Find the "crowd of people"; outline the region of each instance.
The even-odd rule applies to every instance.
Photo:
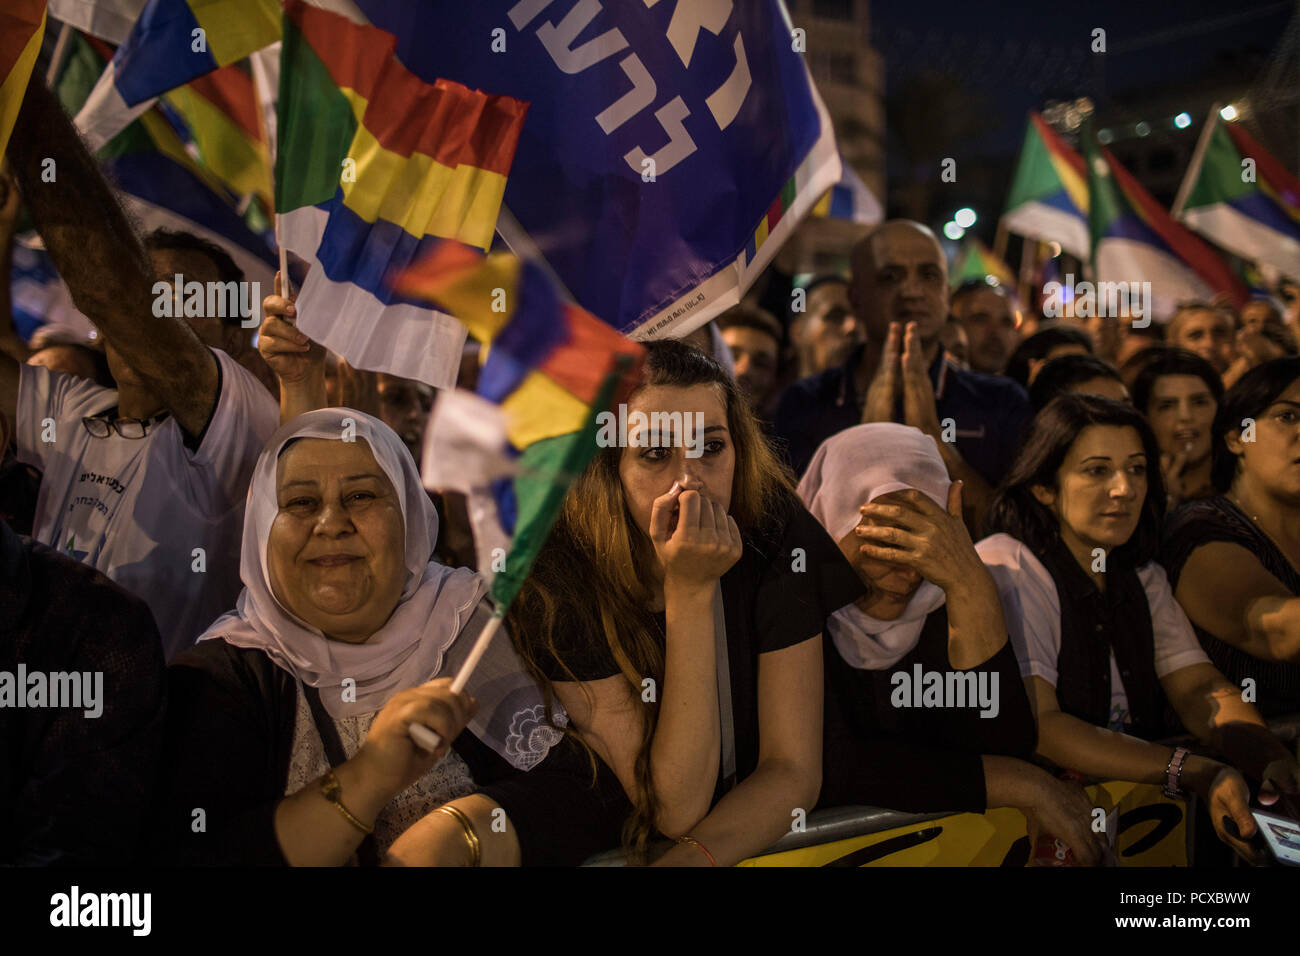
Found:
[[[10,253],[21,206],[97,336],[95,342],[19,341],[0,287],[0,682],[0,862],[8,864],[573,865],[617,846],[633,864],[728,866],[762,852],[817,807],[869,806],[921,813],[1019,809],[1032,839],[1057,839],[1085,866],[1112,859],[1082,782],[1131,780],[1197,799],[1203,823],[1243,860],[1262,860],[1250,807],[1300,796],[1300,763],[1266,721],[1300,709],[1300,293],[1288,285],[1286,302],[1187,303],[1163,326],[1110,316],[1048,322],[994,281],[950,285],[943,248],[924,225],[896,219],[875,228],[850,250],[850,271],[797,285],[773,268],[752,297],[687,338],[648,342],[643,375],[626,401],[630,411],[701,416],[702,449],[672,434],[600,450],[576,481],[502,630],[461,691],[451,681],[492,612],[462,497],[425,491],[418,466],[434,389],[352,368],[306,337],[278,281],[257,338],[234,322],[151,307],[156,277],[227,281],[239,271],[220,248],[183,232],[138,235],[52,95],[33,83],[18,115],[0,188],[0,250]],[[441,738],[432,752],[414,742],[416,724]],[[477,356],[467,351],[461,384],[472,384]]]

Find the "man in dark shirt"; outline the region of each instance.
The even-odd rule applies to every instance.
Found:
[[[967,522],[978,526],[994,488],[1018,452],[1020,434],[1031,413],[1025,390],[1007,379],[959,369],[947,360],[939,336],[948,313],[948,284],[945,257],[931,230],[910,220],[892,220],[876,228],[853,249],[850,300],[868,339],[842,365],[794,383],[782,396],[774,417],[774,431],[785,442],[787,460],[801,474],[818,446],[831,435],[862,422],[895,421],[916,427],[934,437],[952,478],[962,480]]]
[[[137,856],[146,811],[154,789],[164,704],[162,643],[147,606],[93,569],[15,533],[0,521],[0,865],[127,865]]]

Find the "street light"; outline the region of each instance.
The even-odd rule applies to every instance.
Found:
[[[1237,110],[1234,105],[1229,104],[1220,109],[1220,116],[1226,121],[1232,122],[1237,118],[1238,114]]]
[[[1180,129],[1184,129],[1191,125],[1192,119],[1189,113],[1185,112],[1180,112],[1174,119],[1175,126]]]
[[[950,221],[943,226],[944,235],[951,240],[956,241],[962,238],[965,232],[964,228],[954,221]]]
[[[977,220],[977,215],[974,210],[968,207],[965,207],[958,210],[954,215],[953,220],[957,225],[963,229],[968,229],[974,225]]]

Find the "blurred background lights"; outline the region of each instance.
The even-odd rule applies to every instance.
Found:
[[[1236,119],[1238,114],[1235,105],[1229,104],[1220,109],[1220,116],[1226,121],[1232,121]]]
[[[1050,258],[1056,258],[1061,254],[1062,248],[1059,242],[1051,241],[1049,245]]]
[[[1102,129],[1098,134],[1098,139],[1103,145],[1110,144],[1114,139],[1114,133],[1109,129]]]
[[[1135,129],[1136,132],[1139,137],[1145,137],[1150,133],[1151,129],[1150,125],[1146,121],[1141,121],[1136,124]]]
[[[961,239],[966,230],[955,221],[949,221],[943,228],[944,235],[951,240],[955,241]]]
[[[963,230],[968,229],[976,223],[977,219],[977,215],[974,210],[968,207],[964,207],[956,212],[953,217],[953,222]]]
[[[1174,119],[1175,126],[1180,129],[1184,129],[1191,125],[1192,119],[1189,113],[1185,112],[1180,112]]]

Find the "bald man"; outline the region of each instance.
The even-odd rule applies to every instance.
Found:
[[[1020,433],[1031,414],[1027,396],[1020,385],[1000,377],[963,370],[948,361],[940,339],[948,314],[948,284],[945,257],[934,234],[923,225],[909,220],[892,220],[877,227],[853,249],[849,298],[866,338],[841,365],[795,383],[785,392],[774,416],[774,430],[786,443],[789,462],[801,473],[822,441],[845,428],[867,421],[893,421],[911,425],[934,437],[953,479],[963,479],[968,521],[978,522],[992,491],[1018,452]]]

